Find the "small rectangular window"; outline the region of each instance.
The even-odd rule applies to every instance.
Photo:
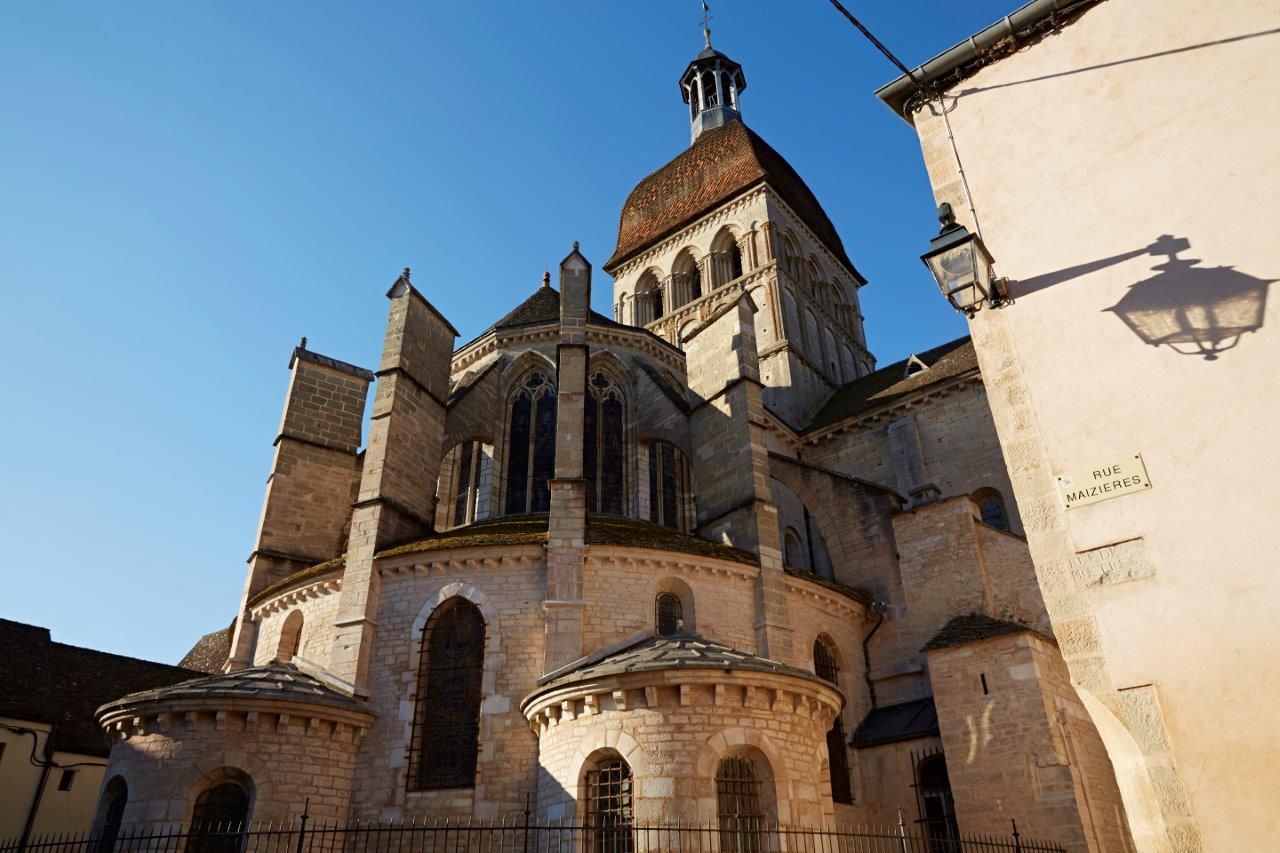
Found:
[[[982,690],[983,695],[989,695],[989,689],[985,673],[980,673],[980,677]]]
[[[5,750],[6,743],[0,742],[0,761],[2,763]]]
[[[62,771],[58,786],[58,791],[71,791],[77,771],[67,769]]]

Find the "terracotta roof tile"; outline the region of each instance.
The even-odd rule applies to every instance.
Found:
[[[766,183],[797,213],[841,263],[862,280],[846,254],[838,233],[810,189],[785,159],[739,119],[702,133],[691,147],[639,183],[628,196],[621,213],[616,249],[603,268],[609,272],[628,258],[702,216],[721,203],[760,183]]]
[[[926,369],[908,375],[906,371],[908,359],[895,362],[838,388],[817,413],[803,432],[813,432],[879,407],[891,405],[933,384],[951,379],[979,370],[971,338],[965,336],[914,356],[927,365]]]

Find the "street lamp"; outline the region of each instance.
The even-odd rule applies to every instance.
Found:
[[[984,299],[993,308],[998,307],[1006,302],[1002,280],[992,280],[992,259],[980,238],[956,222],[951,206],[945,202],[938,206],[938,218],[942,226],[939,234],[930,241],[929,251],[920,257],[935,279],[942,293],[955,308],[971,318],[981,309]]]

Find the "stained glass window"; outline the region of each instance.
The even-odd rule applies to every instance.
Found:
[[[674,445],[667,442],[655,442],[649,445],[648,468],[649,521],[683,531],[686,526],[688,478],[683,455]]]
[[[443,603],[431,617],[424,634],[417,684],[417,701],[409,780],[410,790],[469,788],[475,786],[485,629],[483,618],[476,606],[460,597]]]
[[[841,718],[838,713],[826,736],[829,758],[829,770],[833,802],[849,805],[853,802],[851,780],[849,769],[845,735]],[[819,638],[814,645],[814,668],[818,677],[838,687],[838,668],[834,653],[823,640]]]
[[[621,516],[625,510],[625,435],[624,406],[621,389],[612,374],[598,369],[590,374],[585,402],[583,447],[584,469],[583,475],[587,485],[587,505],[590,511]]]
[[[505,513],[509,515],[545,512],[549,510],[549,481],[554,474],[556,415],[556,390],[550,376],[542,371],[533,371],[521,384],[512,401],[508,440]]]
[[[589,838],[589,848],[597,853],[632,853],[634,846],[632,827],[632,773],[626,762],[618,757],[599,760],[585,776],[585,823]]]

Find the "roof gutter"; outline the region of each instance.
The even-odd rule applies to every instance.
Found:
[[[1009,15],[923,63],[912,71],[917,80],[928,86],[982,57],[987,50],[1005,39],[1016,38],[1020,35],[1057,16],[1067,14],[1102,1],[1098,0],[1033,0]],[[910,76],[903,75],[876,90],[875,96],[910,124],[908,106],[920,89]]]

